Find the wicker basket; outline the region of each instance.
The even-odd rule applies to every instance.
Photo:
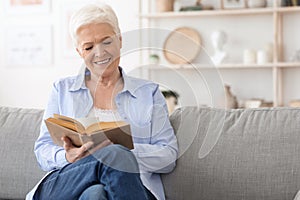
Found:
[[[174,0],[156,0],[156,8],[157,12],[166,12],[173,11],[174,9]]]

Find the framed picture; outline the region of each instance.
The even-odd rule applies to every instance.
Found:
[[[5,10],[7,13],[8,14],[39,14],[48,13],[50,10],[50,0],[4,0],[5,4]]]
[[[224,9],[235,9],[246,8],[246,0],[221,0],[221,8]]]
[[[20,66],[24,67],[43,66],[48,66],[52,64],[52,29],[50,25],[48,26],[10,26],[6,27],[4,37],[5,37],[4,41],[6,49],[5,52],[5,61],[8,66]]]

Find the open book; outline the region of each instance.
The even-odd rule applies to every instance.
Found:
[[[129,149],[133,149],[133,143],[130,129],[130,125],[123,121],[99,122],[98,118],[85,118],[75,119],[68,117],[56,114],[52,115],[54,116],[45,120],[46,125],[54,143],[60,146],[63,146],[63,141],[60,139],[64,136],[67,136],[72,141],[73,145],[80,147],[80,146],[89,141],[93,141],[95,146],[100,143],[106,139],[108,139],[115,144],[121,144]]]

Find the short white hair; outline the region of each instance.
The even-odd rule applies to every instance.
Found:
[[[71,37],[73,43],[76,48],[77,46],[77,33],[80,28],[85,25],[92,24],[106,23],[110,25],[113,29],[116,34],[120,34],[120,27],[119,29],[118,19],[115,13],[111,7],[109,5],[101,3],[96,3],[98,4],[90,4],[83,7],[74,13],[71,17],[69,26],[69,30]]]

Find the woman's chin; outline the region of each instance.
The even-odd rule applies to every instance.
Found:
[[[110,76],[110,75],[112,72],[110,69],[109,71],[107,66],[106,68],[100,69],[98,67],[98,69],[94,71],[95,75],[99,77],[103,77]]]
[[[93,64],[93,71],[94,71],[98,74],[99,73],[103,73],[109,66],[109,64]]]
[[[91,72],[95,75],[100,76],[104,76],[108,75],[113,71],[115,70],[112,68],[116,68],[116,70],[118,69],[118,65],[114,64],[116,63],[108,62],[110,63],[100,64],[95,64],[95,62],[92,66],[92,68]]]

